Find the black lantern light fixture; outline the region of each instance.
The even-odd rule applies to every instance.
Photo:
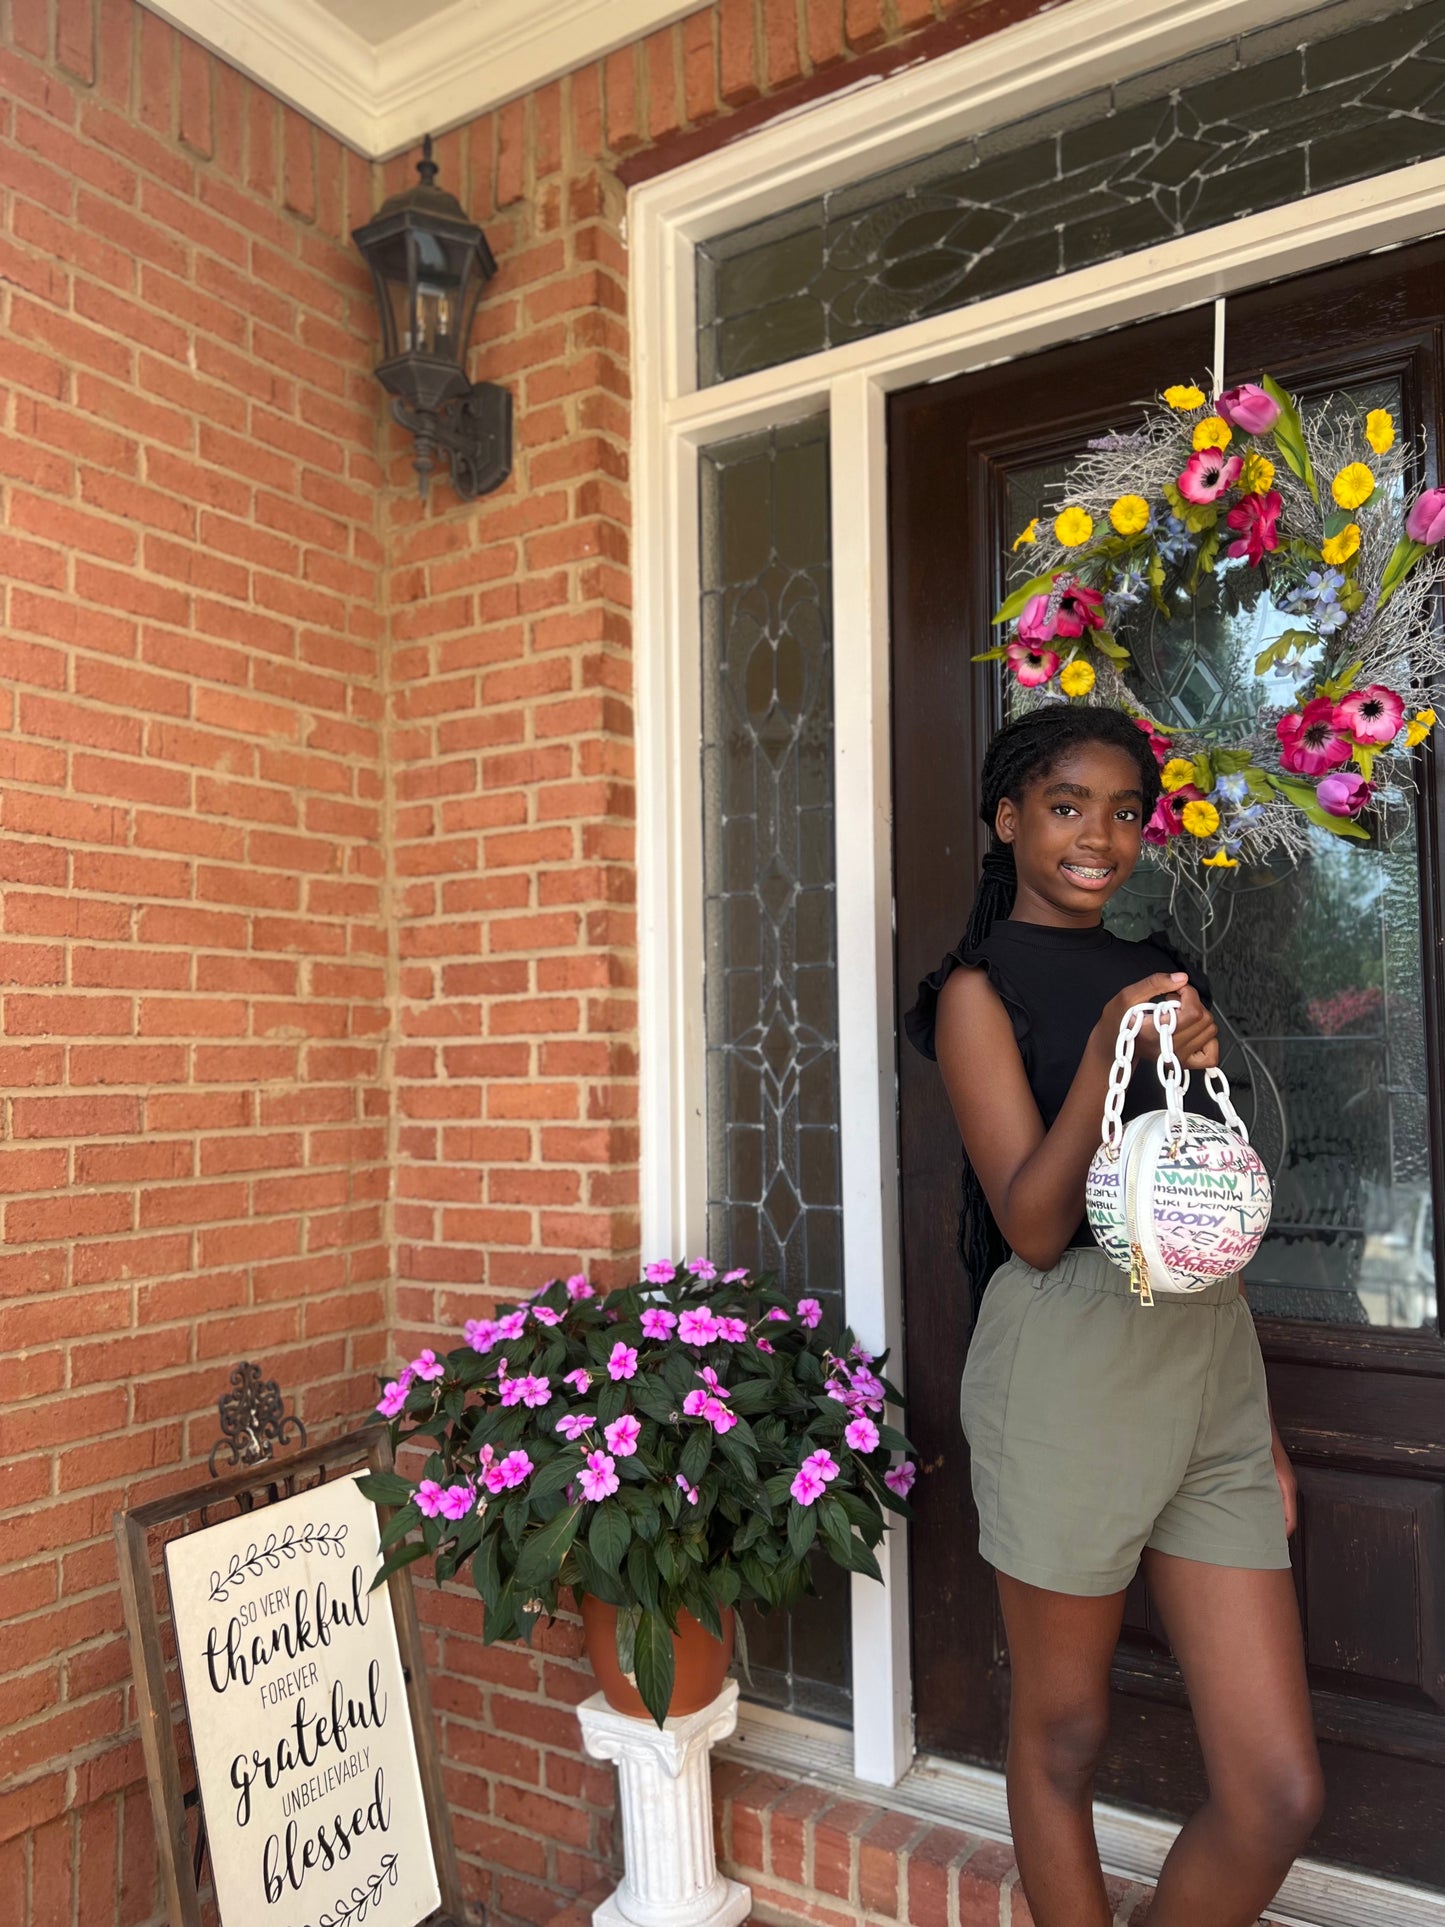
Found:
[[[468,343],[484,286],[497,269],[482,229],[470,222],[456,197],[435,185],[437,171],[428,134],[418,166],[419,184],[389,198],[370,222],[352,234],[370,269],[381,316],[382,357],[374,372],[392,396],[393,417],[414,435],[420,492],[425,499],[439,449],[445,452],[456,492],[467,500],[496,489],[509,475],[512,458],[512,396],[493,383],[471,383],[467,374]]]

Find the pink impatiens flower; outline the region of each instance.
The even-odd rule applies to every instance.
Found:
[[[825,1483],[830,1482],[838,1476],[840,1468],[827,1448],[819,1448],[803,1461],[804,1466],[813,1468]]]
[[[589,1388],[591,1380],[589,1370],[580,1367],[564,1375],[564,1382],[570,1386],[580,1395],[585,1395]]]
[[[723,1276],[723,1282],[729,1284],[741,1281],[747,1277],[748,1273],[746,1268],[736,1268],[727,1272]]]
[[[796,1309],[798,1318],[807,1329],[814,1329],[820,1324],[822,1317],[822,1307],[819,1299],[807,1297],[799,1300]]]
[[[670,1310],[659,1307],[649,1307],[641,1313],[641,1328],[644,1337],[655,1340],[666,1340],[677,1324],[677,1315]]]
[[[631,1379],[635,1374],[637,1366],[637,1349],[619,1341],[614,1346],[607,1362],[609,1377],[615,1381]]]
[[[445,1375],[445,1366],[437,1357],[433,1349],[424,1349],[409,1369],[415,1378],[430,1382],[440,1380]]]
[[[608,1449],[618,1457],[627,1457],[636,1454],[641,1427],[637,1418],[630,1414],[623,1414],[605,1428],[604,1437]]]
[[[711,1396],[704,1388],[699,1387],[691,1391],[685,1396],[682,1409],[685,1415],[691,1417],[702,1416]]]
[[[614,1459],[606,1453],[599,1450],[588,1454],[585,1465],[580,1472],[578,1482],[581,1486],[585,1498],[590,1501],[600,1501],[619,1490],[620,1481],[616,1472]]]
[[[506,1458],[487,1467],[483,1475],[483,1480],[489,1492],[495,1494],[503,1490],[520,1485],[533,1471],[533,1463],[525,1449],[516,1449],[509,1453]]]
[[[545,1326],[554,1327],[562,1322],[562,1313],[540,1305],[535,1305],[532,1309],[532,1315],[537,1321]]]
[[[460,1520],[470,1511],[473,1500],[473,1491],[469,1484],[462,1483],[449,1486],[441,1494],[440,1512],[442,1516],[451,1520]]]
[[[730,1394],[729,1390],[721,1384],[717,1371],[711,1367],[704,1367],[700,1369],[699,1375],[712,1392],[722,1398],[728,1398]]]
[[[730,1343],[740,1343],[745,1341],[748,1334],[748,1329],[745,1319],[735,1316],[719,1316],[716,1321],[718,1338]]]
[[[737,1416],[717,1396],[708,1396],[702,1408],[702,1416],[708,1420],[716,1434],[723,1435],[739,1423]]]
[[[509,1407],[521,1403],[529,1408],[534,1409],[546,1404],[551,1395],[549,1379],[542,1376],[527,1374],[509,1379],[501,1390],[501,1404]]]
[[[1339,817],[1355,817],[1364,809],[1372,794],[1372,784],[1352,771],[1343,769],[1328,774],[1321,778],[1316,788],[1316,799],[1320,807],[1330,814]]]
[[[399,1416],[404,1408],[410,1386],[399,1379],[387,1383],[375,1408],[381,1415],[389,1419]]]
[[[497,1322],[497,1334],[505,1341],[512,1341],[522,1337],[528,1311],[524,1307],[507,1314]]]
[[[1288,771],[1309,775],[1322,775],[1348,761],[1352,752],[1350,741],[1342,732],[1337,705],[1329,697],[1317,697],[1307,704],[1302,712],[1293,712],[1280,718],[1276,725],[1276,733],[1281,746],[1280,766]]]
[[[775,1354],[775,1348],[766,1338],[758,1337],[755,1341],[755,1348],[766,1354]]]
[[[570,1276],[566,1281],[565,1288],[570,1299],[575,1302],[594,1297],[594,1290],[583,1272]]]
[[[859,1414],[845,1427],[844,1440],[853,1450],[863,1453],[870,1453],[877,1448],[880,1436],[875,1422],[864,1414]]]
[[[1336,714],[1337,723],[1358,743],[1383,745],[1393,740],[1403,722],[1404,706],[1401,696],[1386,686],[1377,683],[1347,694],[1339,703]]]
[[[1226,522],[1229,528],[1238,532],[1237,539],[1229,544],[1227,552],[1230,557],[1246,557],[1251,565],[1260,566],[1266,553],[1276,551],[1279,546],[1277,522],[1283,506],[1281,495],[1273,489],[1265,493],[1253,493],[1245,496],[1227,513]]]
[[[496,1321],[491,1319],[468,1319],[464,1327],[464,1338],[469,1347],[481,1354],[489,1352],[497,1341],[499,1335]]]
[[[916,1466],[911,1462],[903,1462],[884,1473],[884,1483],[899,1497],[906,1498],[916,1478]]]
[[[705,1257],[701,1256],[687,1262],[686,1269],[689,1274],[705,1282],[711,1282],[718,1277],[716,1266]]]
[[[426,1479],[419,1482],[413,1501],[424,1518],[435,1518],[442,1511],[443,1489],[436,1480]]]
[[[596,1420],[594,1414],[566,1414],[556,1422],[555,1430],[562,1434],[569,1442],[573,1442],[595,1424]]]
[[[1060,659],[1056,652],[1042,645],[1017,641],[1006,646],[1006,662],[1021,687],[1038,687],[1047,683],[1058,670]]]
[[[826,1492],[826,1483],[814,1469],[804,1463],[795,1475],[790,1486],[791,1495],[801,1505],[811,1505]]]
[[[1178,479],[1179,490],[1186,500],[1199,505],[1211,504],[1238,480],[1242,467],[1242,457],[1227,456],[1222,449],[1206,448],[1192,453]]]
[[[705,1308],[685,1310],[680,1317],[678,1335],[682,1341],[691,1345],[700,1346],[713,1342],[717,1335],[717,1320],[713,1313]]]
[[[684,1474],[680,1472],[676,1475],[675,1482],[684,1494],[690,1504],[696,1505],[699,1501],[699,1495],[697,1487],[689,1484]]]
[[[662,1285],[672,1282],[676,1276],[676,1267],[667,1261],[655,1261],[644,1267],[644,1276],[648,1283]]]
[[[783,1306],[773,1306],[768,1310],[767,1317],[769,1321],[787,1322],[792,1314]]]
[[[1259,385],[1246,383],[1221,393],[1215,404],[1217,411],[1230,426],[1252,435],[1260,435],[1274,428],[1281,412],[1279,404]]]

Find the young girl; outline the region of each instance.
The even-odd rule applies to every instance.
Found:
[[[984,760],[981,815],[994,835],[964,941],[922,985],[906,1026],[913,1044],[939,1061],[964,1144],[965,1199],[961,1241],[977,1315],[960,1396],[984,1556],[996,1569],[1012,1669],[1007,1794],[1020,1875],[1036,1927],[1110,1927],[1092,1820],[1092,1782],[1108,1726],[1108,1679],[1128,1586],[1141,1562],[1185,1679],[1207,1767],[1210,1798],[1181,1830],[1161,1873],[1149,1927],[1252,1927],[1316,1823],[1323,1797],[1286,1536],[1294,1529],[1294,1479],[1269,1413],[1261,1355],[1238,1276],[1189,1297],[1161,1295],[1146,1309],[1094,1242],[1083,1211],[1086,1171],[1099,1144],[1109,1072],[1122,1015],[1140,1001],[1177,1000],[1176,1053],[1195,1074],[1218,1062],[1217,1029],[1200,992],[1158,944],[1126,942],[1103,928],[1100,911],[1137,865],[1143,828],[1161,792],[1147,735],[1115,709],[1046,706],[1003,727]],[[1161,1104],[1154,1077],[1135,1073],[1125,1117]],[[1157,1059],[1158,1035],[1147,1020],[1135,1054]]]

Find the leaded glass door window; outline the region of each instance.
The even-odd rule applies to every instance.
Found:
[[[709,1250],[715,1260],[774,1274],[790,1295],[817,1297],[834,1329],[843,1321],[833,767],[833,673],[827,422],[823,417],[707,448],[701,460],[703,863]],[[848,1704],[848,1582],[839,1569],[820,1557],[812,1567],[819,1594],[784,1614],[748,1617],[753,1693],[795,1711],[845,1718]]]

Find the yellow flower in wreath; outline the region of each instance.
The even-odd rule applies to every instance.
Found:
[[[1425,740],[1437,719],[1435,709],[1427,707],[1416,712],[1415,716],[1406,726],[1406,745],[1412,748],[1417,746]]]
[[[1361,534],[1358,524],[1350,522],[1337,535],[1324,541],[1321,552],[1323,560],[1331,566],[1340,566],[1348,562],[1358,552],[1361,542]]]
[[[1228,423],[1219,415],[1209,415],[1199,422],[1192,433],[1193,448],[1197,451],[1208,449],[1225,449],[1232,441],[1232,431]]]
[[[1071,548],[1083,546],[1091,538],[1094,528],[1093,518],[1081,507],[1069,506],[1055,519],[1054,532],[1061,545]]]
[[[1012,545],[1012,552],[1017,553],[1022,546],[1034,544],[1037,540],[1038,518],[1034,517],[1015,539]]]
[[[1245,494],[1262,494],[1268,491],[1274,482],[1276,471],[1275,465],[1269,458],[1258,452],[1252,452],[1245,457],[1239,481],[1240,491]]]
[[[1362,463],[1351,463],[1341,468],[1332,480],[1331,491],[1335,502],[1342,508],[1352,511],[1367,503],[1375,491],[1375,478],[1368,466]]]
[[[1165,791],[1173,792],[1193,782],[1195,773],[1193,761],[1180,757],[1173,757],[1165,762],[1160,773],[1161,784]]]
[[[1220,869],[1229,869],[1238,867],[1238,860],[1221,850],[1209,856],[1202,859],[1202,866]]]
[[[1183,829],[1198,838],[1205,838],[1213,835],[1219,829],[1220,817],[1217,808],[1210,802],[1204,799],[1193,799],[1185,804],[1182,814]]]
[[[1137,494],[1125,494],[1118,498],[1111,507],[1108,518],[1118,534],[1129,536],[1139,533],[1148,525],[1150,511],[1147,501]]]
[[[1366,419],[1365,430],[1366,439],[1374,452],[1380,455],[1387,453],[1393,447],[1396,432],[1393,418],[1387,410],[1377,409],[1369,412]]]
[[[1064,693],[1071,697],[1086,697],[1095,686],[1096,675],[1091,663],[1077,658],[1066,666],[1060,676],[1060,686]]]
[[[1189,412],[1204,405],[1206,395],[1194,384],[1176,384],[1166,389],[1163,394],[1163,399],[1168,406],[1180,412]]]

